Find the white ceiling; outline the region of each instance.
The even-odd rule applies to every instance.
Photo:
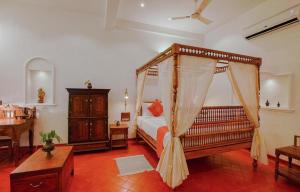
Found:
[[[178,30],[191,32],[196,33],[204,33],[229,21],[233,18],[237,17],[243,13],[253,8],[265,0],[212,0],[208,6],[203,13],[203,17],[204,16],[214,21],[211,25],[207,26],[196,20],[187,19],[185,20],[179,20],[169,21],[168,19],[169,17],[190,15],[195,9],[195,4],[194,0],[121,0],[118,13],[118,17],[126,20],[130,20],[138,22],[147,24],[156,25],[162,27],[170,28]],[[140,5],[141,1],[145,3],[145,7],[141,9]],[[200,0],[197,2],[199,3],[202,1]]]
[[[92,14],[103,17],[105,16],[106,0],[7,0],[10,1],[14,1],[22,3],[32,4],[49,8],[58,9],[65,11],[78,12],[90,14]]]
[[[203,15],[214,22],[208,26],[207,26],[196,20],[191,20],[191,19],[171,21],[167,19],[174,16],[182,16],[189,15],[195,10],[195,4],[194,0],[6,0],[9,1],[17,1],[17,2],[33,4],[40,6],[68,11],[78,12],[96,15],[100,17],[104,17],[106,21],[105,26],[107,28],[119,27],[128,28],[150,32],[152,31],[158,33],[179,36],[185,36],[194,39],[199,37],[199,35],[204,34],[240,15],[266,0],[212,0],[203,13]],[[143,8],[139,6],[141,2],[145,2],[145,7]],[[198,1],[200,4],[201,0]]]

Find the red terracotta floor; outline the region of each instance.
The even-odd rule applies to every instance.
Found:
[[[300,188],[292,183],[287,182],[284,178],[279,177],[277,182],[274,181],[274,164],[272,161],[269,166],[259,165],[258,171],[253,171],[251,164],[252,162],[249,156],[249,152],[245,150],[236,151],[194,160],[188,162],[190,174],[187,180],[180,186],[174,190],[177,192],[265,192],[300,192]],[[155,153],[147,145],[137,144],[130,140],[129,148],[110,151],[76,155],[74,160],[75,162],[75,176],[72,178],[69,192],[162,192],[173,191],[167,187],[162,181],[159,175],[156,171],[151,171],[128,176],[118,176],[118,171],[115,162],[113,158],[131,155],[144,154],[153,167],[156,167],[158,160]],[[12,163],[8,163],[3,159],[5,152],[0,152],[0,192],[5,192],[9,191],[9,174],[14,168]]]

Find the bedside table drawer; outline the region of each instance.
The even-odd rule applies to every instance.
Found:
[[[47,174],[33,176],[29,176],[17,178],[11,180],[11,191],[14,192],[40,192],[38,191],[45,192],[54,192],[59,191],[58,182],[58,174],[56,173],[51,173]]]
[[[129,130],[125,129],[111,129],[110,132],[111,130],[111,134],[117,135],[118,134],[123,134],[127,132]]]

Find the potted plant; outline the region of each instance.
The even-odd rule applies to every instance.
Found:
[[[50,157],[52,156],[51,151],[54,150],[55,146],[53,142],[53,139],[55,139],[59,142],[61,142],[61,140],[62,140],[60,136],[56,134],[55,130],[51,130],[51,131],[47,133],[41,132],[40,131],[41,140],[43,144],[42,150],[46,152],[47,152],[47,156]]]

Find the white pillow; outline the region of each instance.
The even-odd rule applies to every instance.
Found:
[[[142,103],[142,116],[154,116],[152,114],[148,109],[148,107],[152,104],[150,103]]]

